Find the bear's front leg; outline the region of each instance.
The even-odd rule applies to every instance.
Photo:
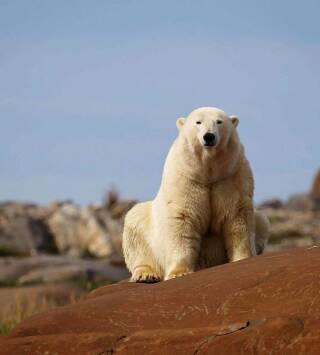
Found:
[[[254,217],[253,208],[249,208],[239,212],[234,218],[227,219],[224,228],[224,238],[228,256],[230,262],[241,260],[256,255],[255,247],[253,238],[254,236]]]
[[[200,235],[196,232],[194,227],[192,227],[192,223],[183,216],[171,219],[168,225],[167,235],[168,239],[166,251],[166,269],[165,280],[175,278],[189,274],[195,271],[196,263],[198,259],[200,250]]]

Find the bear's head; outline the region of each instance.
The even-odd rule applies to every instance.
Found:
[[[187,118],[179,118],[176,123],[179,130],[179,134],[185,139],[194,147],[200,147],[209,151],[214,150],[219,147],[225,146],[234,133],[239,122],[239,119],[235,116],[228,116],[225,112],[220,109],[212,107],[202,107],[191,112]]]

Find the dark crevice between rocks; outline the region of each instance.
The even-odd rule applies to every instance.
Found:
[[[204,346],[209,343],[214,339],[217,337],[229,335],[243,330],[249,328],[247,327],[255,326],[261,323],[261,321],[248,321],[245,323],[242,324],[244,325],[237,325],[239,326],[235,329],[231,329],[234,327],[230,326],[231,330],[219,333],[214,334],[209,336],[202,341],[193,353],[193,355],[195,355],[199,353],[203,347]]]

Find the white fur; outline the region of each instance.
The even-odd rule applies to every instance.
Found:
[[[129,211],[126,217],[123,238],[123,249],[126,263],[132,274],[132,281],[150,282],[182,276],[201,268],[219,264],[229,261],[236,261],[256,254],[255,219],[259,225],[260,237],[259,247],[263,249],[264,241],[267,237],[268,231],[267,221],[259,215],[257,219],[253,207],[253,177],[249,164],[244,155],[244,149],[239,139],[236,128],[240,120],[234,116],[228,116],[223,110],[207,107],[195,110],[186,118],[177,119],[179,133],[170,150],[165,163],[160,189],[154,200],[138,204]],[[214,147],[205,146],[204,136],[207,132],[214,134],[216,138]]]

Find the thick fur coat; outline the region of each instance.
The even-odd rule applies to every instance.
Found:
[[[160,189],[154,200],[138,204],[129,211],[125,219],[123,239],[123,248],[126,264],[132,274],[132,281],[145,282],[154,282],[178,277],[206,267],[239,260],[250,257],[262,252],[268,236],[269,222],[263,214],[254,210],[253,203],[254,182],[252,172],[236,129],[239,121],[237,117],[228,115],[220,109],[207,107],[195,110],[186,118],[176,120],[179,133],[170,150],[165,163]]]

